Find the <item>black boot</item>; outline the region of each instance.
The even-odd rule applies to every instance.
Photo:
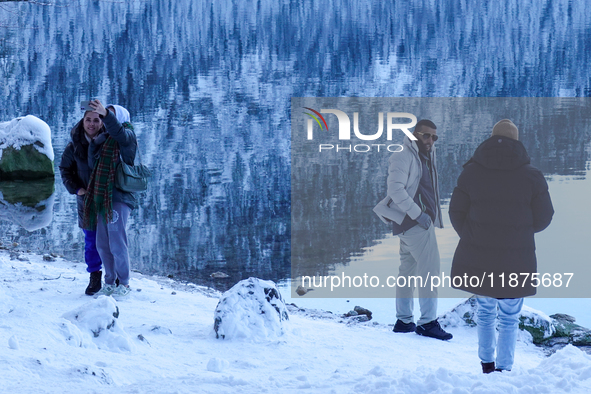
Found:
[[[495,371],[495,362],[491,362],[485,363],[481,362],[483,373],[486,374],[491,373]]]
[[[453,338],[453,335],[443,330],[440,325],[436,319],[428,323],[423,324],[416,327],[415,332],[420,335],[442,340],[449,340]]]
[[[102,271],[98,271],[90,273],[90,281],[88,286],[85,291],[85,294],[91,296],[97,293],[101,288]]]

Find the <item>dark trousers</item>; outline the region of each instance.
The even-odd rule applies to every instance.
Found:
[[[87,272],[92,273],[101,270],[102,262],[96,246],[96,231],[87,230],[83,230],[85,237],[85,249],[84,253],[85,261],[87,265]]]

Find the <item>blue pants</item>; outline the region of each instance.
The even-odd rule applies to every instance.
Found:
[[[486,297],[477,297],[478,308],[477,311],[477,324],[479,345],[478,350],[479,357],[483,363],[496,361],[495,367],[504,370],[510,370],[513,366],[520,312],[523,304],[523,298],[509,299],[498,299]],[[499,319],[498,329],[499,333],[497,342],[496,335],[496,326],[497,314]],[[494,356],[496,347],[496,360]]]
[[[87,267],[87,272],[92,273],[101,270],[101,266],[102,264],[101,259],[97,250],[96,243],[96,231],[87,230],[83,230],[85,237],[85,250],[84,254]]]

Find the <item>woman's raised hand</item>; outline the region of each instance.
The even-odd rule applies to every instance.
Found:
[[[106,116],[107,115],[107,111],[101,102],[97,99],[89,101],[89,105],[92,109],[93,107],[94,112],[96,112],[100,115],[102,116]]]

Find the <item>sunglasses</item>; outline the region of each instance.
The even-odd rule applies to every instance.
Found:
[[[429,133],[417,132],[416,133],[420,135],[424,140],[428,140],[430,137],[434,143],[435,142],[438,140],[438,135]]]

